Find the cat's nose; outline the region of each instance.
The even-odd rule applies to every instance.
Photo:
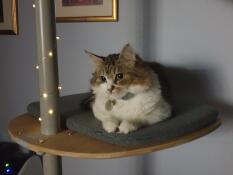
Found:
[[[111,87],[107,89],[111,94],[114,88],[114,86],[111,86]]]

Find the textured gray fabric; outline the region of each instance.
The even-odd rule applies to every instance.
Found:
[[[91,111],[80,111],[78,114],[74,115],[67,120],[67,127],[72,130],[80,132],[96,138],[110,143],[123,145],[130,146],[135,146],[152,143],[153,142],[159,142],[176,137],[178,137],[191,132],[198,130],[207,126],[215,122],[217,118],[217,111],[211,107],[207,105],[202,105],[200,106],[194,106],[188,110],[178,114],[172,118],[162,122],[149,126],[140,129],[134,132],[132,132],[126,135],[125,134],[113,133],[109,134],[104,131],[99,121],[95,119]]]
[[[101,122],[94,118],[93,113],[89,110],[85,110],[80,107],[81,101],[90,94],[86,93],[82,94],[60,97],[60,105],[61,115],[64,123],[66,120],[66,126],[70,129],[110,143],[123,145],[130,146],[137,146],[154,142],[159,142],[176,137],[178,137],[191,132],[196,131],[209,125],[210,125],[216,121],[218,114],[217,110],[210,106],[201,104],[186,102],[181,100],[177,103],[173,103],[174,110],[172,118],[162,122],[149,126],[140,129],[134,132],[127,134],[112,133],[110,134],[105,132],[101,126]],[[39,116],[39,102],[35,102],[28,105],[28,110],[31,114],[35,116]]]

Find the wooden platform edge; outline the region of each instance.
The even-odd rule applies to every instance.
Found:
[[[94,148],[95,145],[90,144],[90,148],[88,148],[84,151],[79,152],[75,151],[70,151],[62,149],[56,148],[58,149],[52,149],[43,145],[44,144],[37,144],[28,142],[20,137],[21,133],[15,134],[14,131],[11,131],[12,127],[10,122],[8,129],[8,132],[12,140],[22,146],[32,151],[42,153],[47,153],[55,155],[70,157],[83,158],[99,159],[116,158],[140,155],[150,153],[161,150],[184,144],[199,138],[206,135],[210,133],[216,129],[221,125],[221,121],[219,117],[214,124],[212,124],[207,127],[204,128],[194,132],[175,138],[159,143],[141,146],[142,147],[127,147],[110,144],[91,138],[88,136],[82,136],[88,138],[91,142],[99,144],[97,145],[99,146],[104,145],[103,149],[107,147],[110,151],[108,152],[99,152],[94,149],[92,150],[91,145]]]

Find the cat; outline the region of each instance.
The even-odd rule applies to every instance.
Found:
[[[98,56],[90,52],[86,51],[89,56],[95,65],[95,70],[90,81],[92,91],[94,98],[92,105],[92,110],[95,117],[102,122],[103,129],[108,133],[117,132],[125,134],[138,130],[140,127],[157,123],[171,117],[171,106],[162,95],[161,85],[158,76],[139,56],[129,44],[126,44],[123,48],[120,54],[112,54],[106,57]]]

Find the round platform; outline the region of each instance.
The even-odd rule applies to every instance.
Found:
[[[129,156],[138,155],[148,153],[175,146],[191,141],[207,134],[219,127],[221,123],[219,119],[214,123],[207,127],[197,131],[184,135],[180,137],[167,140],[163,142],[146,145],[138,147],[128,147],[116,145],[111,144],[103,142],[88,136],[77,133],[73,133],[69,130],[65,130],[53,136],[48,136],[40,134],[40,122],[28,114],[24,114],[17,117],[10,122],[8,129],[9,134],[14,141],[19,144],[26,148],[35,152],[43,152],[56,155],[83,158],[94,158],[98,159],[105,158],[113,158]]]

